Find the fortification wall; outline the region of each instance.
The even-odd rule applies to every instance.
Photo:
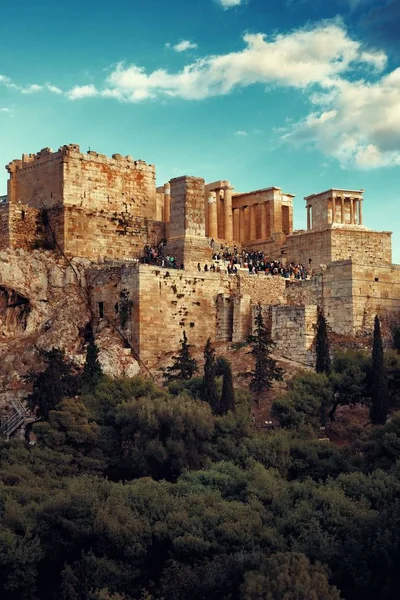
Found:
[[[64,210],[65,232],[65,253],[70,256],[83,256],[97,261],[100,257],[105,257],[117,259],[128,259],[140,257],[146,244],[157,245],[165,236],[165,223],[153,221],[144,217],[136,217],[127,212],[112,213],[67,206]]]
[[[131,216],[155,219],[156,215],[156,198],[155,169],[154,165],[148,165],[143,161],[135,161],[129,156],[124,157],[116,153],[110,158],[92,151],[81,153],[79,146],[71,145],[62,147],[63,161],[63,199],[64,205],[84,208],[110,213],[115,212],[129,212]]]
[[[314,364],[314,357],[313,346],[315,338],[317,315],[317,305],[297,306],[282,306],[270,306],[271,336],[275,344],[275,351],[282,356],[294,361],[310,365]]]
[[[287,237],[284,250],[288,261],[299,262],[309,267],[311,258],[311,268],[318,271],[319,265],[337,261],[341,261],[351,259],[362,264],[383,264],[387,265],[391,263],[391,232],[379,232],[348,226],[341,228],[335,225],[335,227],[323,230],[297,232]]]
[[[373,331],[374,321],[376,313],[380,316],[385,332],[389,334],[394,325],[400,326],[400,265],[391,265],[387,266],[377,264],[373,266],[356,264],[352,264],[352,279],[354,314],[354,328],[356,333],[362,331],[366,332]]]
[[[53,152],[50,148],[46,148],[35,154],[24,154],[21,160],[14,160],[6,167],[10,174],[10,179],[8,189],[8,200],[10,204],[14,204],[21,203],[33,208],[40,209],[44,207],[52,207],[63,203],[63,151]]]
[[[354,263],[359,263],[365,265],[379,265],[381,264],[390,265],[392,260],[391,243],[391,232],[380,232],[368,230],[361,230],[336,227],[330,230],[331,244],[331,261],[341,261],[351,258]]]
[[[301,263],[308,268],[309,266],[314,270],[318,269],[320,264],[328,264],[331,260],[331,240],[328,229],[323,231],[304,231],[296,232],[286,238],[284,251],[287,262]]]
[[[266,304],[274,305],[283,304],[286,302],[285,296],[286,292],[286,279],[279,276],[274,277],[262,275],[249,275],[246,273],[240,273],[240,294],[243,296],[250,296],[253,305],[255,305],[259,303],[263,305]]]
[[[9,202],[5,203],[1,203],[0,206],[0,250],[4,250],[10,246],[9,225]]]

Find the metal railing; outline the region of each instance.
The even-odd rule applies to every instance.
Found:
[[[16,430],[22,426],[35,421],[36,419],[20,401],[20,400],[16,398],[12,398],[11,403],[13,407],[15,412],[10,416],[2,417],[0,427],[0,436],[8,439]]]

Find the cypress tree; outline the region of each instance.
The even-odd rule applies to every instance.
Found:
[[[215,381],[216,373],[215,351],[212,347],[210,338],[208,338],[204,351],[204,360],[205,358],[204,366],[203,389],[203,400],[209,403],[214,414],[219,414],[220,412],[219,400]]]
[[[234,411],[235,407],[235,396],[233,384],[232,372],[231,365],[228,361],[224,361],[222,390],[220,402],[220,414],[225,414],[229,411]]]
[[[172,365],[167,367],[164,372],[163,377],[169,382],[177,380],[189,380],[193,377],[194,373],[198,371],[197,363],[195,359],[191,357],[190,351],[190,347],[187,341],[186,331],[183,331],[183,338],[181,341],[181,347],[179,353],[171,358],[174,360]]]
[[[383,348],[379,316],[375,315],[372,356],[372,370],[371,405],[370,415],[372,422],[377,425],[385,424],[387,418],[389,403],[387,379],[385,369]]]
[[[283,372],[281,368],[277,367],[276,362],[271,356],[272,349],[274,345],[270,337],[268,330],[263,321],[261,305],[258,303],[255,320],[255,333],[247,337],[248,342],[252,348],[250,352],[253,356],[255,362],[253,370],[247,375],[251,377],[250,388],[256,395],[258,408],[260,403],[260,396],[262,392],[271,389],[273,380],[282,380],[283,376]]]
[[[86,359],[81,379],[81,385],[82,391],[87,392],[91,391],[92,389],[96,387],[103,375],[102,369],[98,359],[99,350],[92,335],[87,346]]]
[[[316,369],[317,373],[323,373],[329,376],[331,369],[331,362],[329,349],[328,328],[327,323],[322,310],[318,310],[318,314],[316,340]]]

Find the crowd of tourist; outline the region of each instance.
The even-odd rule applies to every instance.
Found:
[[[215,240],[211,240],[210,245],[213,251],[211,265],[206,264],[202,266],[200,262],[197,265],[198,271],[213,272],[226,272],[231,275],[237,274],[240,269],[247,269],[249,274],[264,274],[268,276],[282,276],[280,277],[302,280],[307,279],[308,274],[307,270],[303,264],[296,264],[292,262],[287,265],[283,264],[280,260],[273,260],[266,256],[263,251],[249,251],[244,249],[240,252],[235,244],[231,249],[226,245],[221,243],[219,248],[216,248]],[[162,267],[177,269],[184,269],[183,263],[178,263],[173,255],[164,255],[165,240],[163,240],[157,247],[148,245],[144,246],[144,255],[143,262],[147,264],[155,264]]]
[[[163,268],[184,269],[184,263],[177,263],[175,256],[171,255],[164,255],[163,250],[165,244],[163,240],[157,247],[146,245],[144,248],[144,253],[143,262],[146,264],[151,264],[160,266]]]

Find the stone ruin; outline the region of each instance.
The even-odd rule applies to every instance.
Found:
[[[155,368],[164,354],[176,350],[184,328],[192,344],[204,344],[208,337],[217,342],[238,342],[251,331],[255,304],[261,303],[274,340],[281,355],[304,364],[312,362],[317,308],[322,308],[333,332],[346,336],[367,335],[371,330],[375,314],[379,314],[388,329],[400,319],[400,267],[391,263],[391,233],[372,231],[362,223],[363,190],[332,189],[306,197],[307,231],[293,231],[293,196],[274,186],[243,193],[236,192],[227,179],[206,183],[202,178],[190,176],[174,178],[157,188],[155,166],[117,153],[110,158],[92,151],[83,154],[77,145],[69,144],[54,152],[48,148],[9,163],[7,195],[0,197],[0,249],[50,250],[69,259],[76,257],[90,260],[86,269],[87,297],[90,305],[92,325],[100,336],[108,326],[117,328],[135,355],[149,369]],[[234,276],[226,274],[224,267],[219,273],[198,271],[197,266],[212,263],[211,238],[218,245],[262,251],[271,259],[304,264],[313,276],[303,281],[249,274],[244,269]],[[4,334],[11,326],[22,335],[29,322],[30,299],[21,298],[3,287],[0,267],[0,325]],[[153,246],[165,242],[165,253],[173,255],[185,268],[178,270],[137,263],[146,244]]]

